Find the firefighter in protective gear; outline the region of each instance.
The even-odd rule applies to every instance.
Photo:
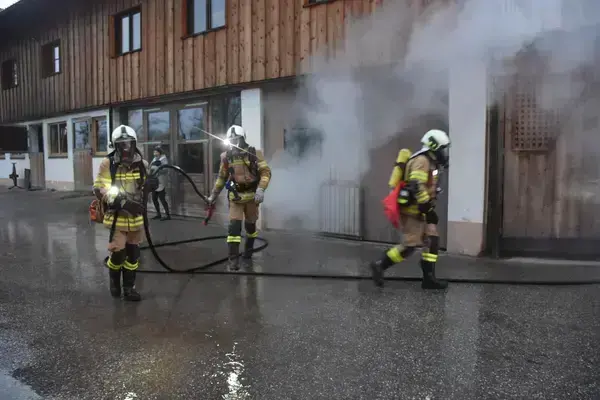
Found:
[[[239,249],[241,241],[242,221],[247,236],[242,257],[251,260],[255,238],[258,236],[256,225],[259,215],[259,205],[264,201],[264,194],[269,184],[271,177],[271,171],[261,151],[249,146],[246,140],[246,133],[243,127],[234,124],[227,131],[225,142],[230,148],[222,154],[218,176],[211,194],[208,199],[209,203],[213,204],[223,189],[227,187],[228,191],[229,211],[229,230],[227,239],[229,251],[229,270],[234,271],[239,270]]]
[[[447,282],[438,280],[435,275],[435,266],[437,261],[439,248],[438,217],[435,208],[435,201],[438,190],[438,169],[448,168],[450,139],[447,134],[440,130],[430,130],[421,138],[422,149],[411,156],[406,163],[403,173],[405,185],[398,197],[403,237],[402,243],[387,250],[381,259],[371,263],[372,277],[377,286],[383,286],[384,278],[384,271],[393,265],[402,261],[413,253],[416,247],[422,245],[421,269],[423,273],[422,289],[443,289],[447,288]],[[392,175],[398,179],[390,179],[390,186],[394,189],[399,180],[398,173],[399,166],[397,164]]]
[[[106,210],[103,223],[110,231],[110,237],[108,247],[110,254],[106,262],[109,272],[111,296],[116,297],[121,297],[121,274],[122,276],[123,298],[128,301],[138,301],[142,298],[135,288],[136,272],[139,264],[140,252],[139,247],[144,238],[143,223],[143,191],[145,187],[151,188],[157,185],[156,178],[148,178],[148,163],[144,160],[136,146],[137,142],[137,134],[130,126],[121,125],[112,132],[109,145],[114,149],[101,163],[94,184],[94,193],[99,200],[105,203]]]

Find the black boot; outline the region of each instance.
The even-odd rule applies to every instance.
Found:
[[[110,291],[112,296],[115,297],[120,297],[121,295],[121,270],[111,269],[109,267],[109,271]]]
[[[435,276],[435,263],[427,261],[421,260],[421,268],[423,272],[423,278],[421,287],[424,289],[435,289],[439,290],[447,288],[448,284],[447,282],[442,280],[438,280]]]
[[[123,284],[124,300],[129,301],[141,301],[141,295],[137,292],[135,288],[136,272],[135,270],[129,270],[123,267]]]
[[[239,243],[228,243],[229,251],[229,255],[228,270],[231,271],[237,271],[240,269],[239,262]]]
[[[247,260],[251,259],[252,257],[254,246],[255,238],[246,238],[243,256],[242,257]]]
[[[372,278],[376,286],[380,287],[384,287],[384,271],[394,264],[385,254],[381,259],[371,263],[370,266],[372,273]]]
[[[162,218],[161,214],[160,213],[156,213],[158,214],[153,217],[152,216],[152,220],[161,220]]]

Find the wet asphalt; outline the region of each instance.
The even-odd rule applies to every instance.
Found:
[[[486,284],[453,284],[443,293],[423,292],[417,282],[389,282],[383,290],[375,289],[369,280],[336,280],[218,275],[140,275],[137,286],[145,299],[139,303],[126,303],[109,297],[106,272],[102,266],[108,232],[98,225],[87,222],[88,198],[59,199],[57,194],[0,191],[0,400],[43,399],[200,399],[204,400],[291,399],[600,399],[600,285],[574,286],[517,286]],[[271,246],[256,255],[251,270],[349,275],[366,274],[365,263],[381,254],[381,247],[367,244],[266,233]],[[506,265],[463,258],[443,257],[438,273],[442,276],[561,279],[565,277],[599,277],[598,267]],[[190,268],[225,256],[225,244],[222,240],[159,249],[160,256],[177,269]],[[226,234],[222,227],[204,228],[198,220],[152,222],[151,229],[156,242]],[[419,277],[419,271],[414,262],[391,272]],[[147,250],[142,261],[145,269],[160,269]]]

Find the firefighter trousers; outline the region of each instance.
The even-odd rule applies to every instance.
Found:
[[[422,253],[422,260],[433,263],[437,262],[439,247],[439,236],[436,224],[426,224],[423,216],[401,215],[401,230],[403,235],[401,243],[389,249],[386,253],[387,258],[393,263],[399,263],[412,254],[417,246],[423,246]]]
[[[244,222],[245,231],[248,237],[252,239],[257,237],[258,233],[256,227],[256,222],[259,216],[259,205],[253,200],[241,203],[237,203],[232,201],[229,202],[229,231],[227,239],[227,243],[241,243],[242,222]]]

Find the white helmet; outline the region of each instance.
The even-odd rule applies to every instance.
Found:
[[[441,130],[433,129],[426,132],[422,138],[421,142],[425,148],[431,152],[434,156],[438,164],[446,168],[448,167],[449,153],[450,140],[448,134]]]
[[[136,149],[137,135],[134,129],[125,125],[121,125],[114,129],[111,135],[111,147],[115,149],[121,160],[126,162],[132,160],[134,156]]]
[[[121,125],[114,129],[111,135],[111,142],[113,145],[118,141],[137,141],[137,135],[134,129],[125,125]]]
[[[227,145],[242,146],[246,140],[246,132],[244,128],[238,125],[233,125],[228,128],[226,135],[225,142]]]

